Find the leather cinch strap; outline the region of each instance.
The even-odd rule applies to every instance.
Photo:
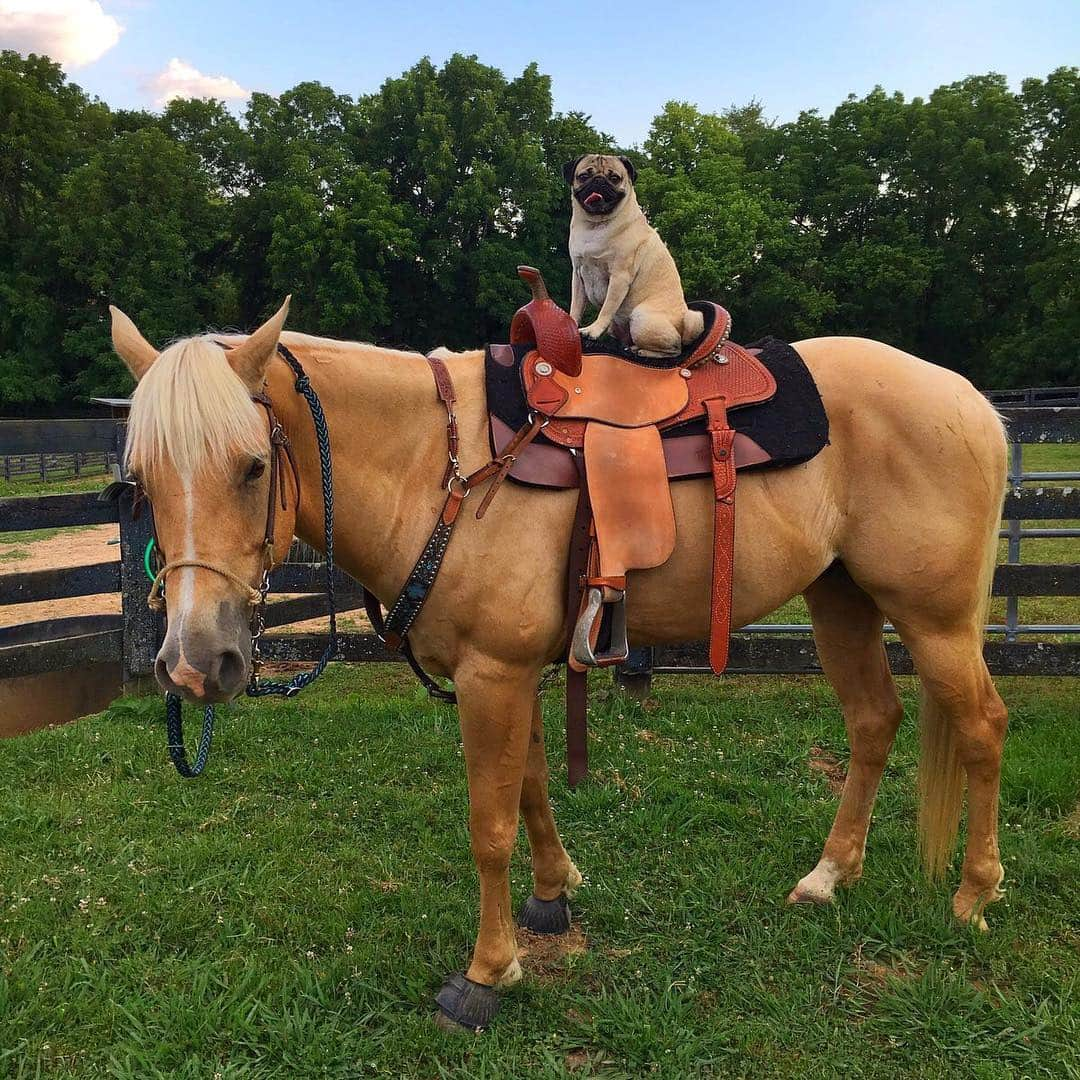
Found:
[[[707,426],[713,458],[714,502],[714,556],[711,589],[710,665],[715,674],[723,673],[728,661],[733,585],[733,558],[734,554],[736,470],[734,448],[734,431],[729,427],[725,402],[723,398],[706,399]]]

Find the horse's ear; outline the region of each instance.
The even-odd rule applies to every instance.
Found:
[[[290,294],[275,314],[248,337],[246,341],[227,352],[228,361],[235,371],[253,392],[262,386],[269,363],[276,351],[278,342],[288,311],[291,298]]]
[[[158,352],[141,334],[131,319],[118,308],[110,304],[111,322],[111,334],[114,348],[138,382],[157,358]]]

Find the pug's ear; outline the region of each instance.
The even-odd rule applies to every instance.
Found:
[[[578,163],[587,155],[581,155],[577,158],[566,162],[562,167],[562,174],[565,181],[569,184],[573,183]]]
[[[619,156],[618,160],[622,163],[626,170],[631,183],[636,183],[637,174],[636,169],[630,159],[624,156]]]

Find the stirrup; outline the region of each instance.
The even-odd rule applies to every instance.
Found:
[[[571,652],[574,660],[583,667],[603,667],[622,663],[627,659],[629,651],[626,626],[625,593],[621,594],[618,599],[605,604],[603,600],[603,588],[593,587],[588,590],[586,604],[577,622],[573,636]],[[595,652],[591,641],[592,631],[598,619],[604,619],[605,609],[610,610],[610,635],[607,649]]]

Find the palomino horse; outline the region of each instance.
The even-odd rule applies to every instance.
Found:
[[[809,604],[820,661],[841,701],[851,747],[850,769],[836,818],[818,864],[794,887],[790,900],[822,902],[860,877],[872,805],[902,712],[880,635],[888,617],[911,653],[923,686],[919,828],[925,869],[939,877],[952,859],[966,775],[968,798],[967,848],[953,912],[985,929],[983,909],[1000,896],[1002,876],[997,837],[999,772],[1007,715],[984,664],[981,646],[1005,481],[1005,438],[997,413],[964,378],[880,343],[852,338],[821,338],[796,345],[818,384],[830,421],[831,444],[805,465],[743,474],[739,484],[733,627],[756,621],[801,592]],[[282,558],[294,533],[319,548],[323,527],[318,454],[306,405],[293,389],[294,376],[275,354],[279,338],[302,363],[326,410],[335,463],[336,547],[339,564],[388,604],[403,585],[445,500],[446,415],[422,355],[281,332],[288,303],[249,338],[185,338],[158,354],[123,313],[113,309],[113,344],[138,381],[129,424],[129,465],[152,499],[159,538],[170,557],[188,562],[170,576],[167,592],[168,631],[156,662],[158,683],[194,702],[226,701],[243,690],[250,662],[248,595],[263,571],[269,452],[266,415],[250,395],[263,390],[291,440],[304,496],[297,512],[292,476],[286,469],[287,507],[277,513],[274,556]],[[553,821],[537,688],[542,669],[563,654],[566,559],[576,494],[506,484],[482,521],[465,510],[430,597],[409,637],[422,664],[455,682],[469,786],[471,846],[480,880],[479,932],[464,988],[490,998],[463,1022],[479,1026],[494,1009],[494,990],[520,978],[507,867],[522,815],[531,848],[535,898],[559,902],[581,882]],[[628,599],[631,638],[639,644],[701,640],[709,630],[713,499],[708,479],[673,485],[678,544],[666,565],[636,575]],[[457,391],[463,471],[490,459],[481,353],[444,354]]]

